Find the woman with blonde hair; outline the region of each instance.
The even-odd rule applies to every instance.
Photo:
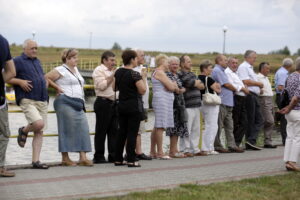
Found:
[[[63,64],[55,68],[44,76],[48,79],[50,85],[57,90],[57,96],[54,102],[54,107],[57,117],[59,140],[59,150],[62,154],[62,165],[67,166],[75,166],[76,164],[69,157],[68,152],[79,152],[80,157],[78,164],[82,166],[92,166],[93,164],[86,156],[86,152],[91,152],[91,144],[89,134],[89,129],[84,107],[84,90],[83,92],[84,79],[80,74],[76,66],[78,61],[78,51],[74,49],[65,49],[62,54],[62,58]]]
[[[152,104],[154,111],[155,117],[155,121],[154,128],[151,135],[151,146],[150,155],[154,158],[156,158],[165,160],[172,159],[168,156],[164,155],[163,148],[163,133],[165,129],[174,127],[173,108],[174,95],[173,93],[178,88],[176,83],[171,81],[167,76],[166,73],[169,69],[168,56],[161,54],[156,57],[156,62],[157,66],[155,70],[152,75],[152,85],[153,95]]]

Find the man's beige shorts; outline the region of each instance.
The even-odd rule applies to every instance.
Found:
[[[45,102],[41,101],[37,101],[29,99],[23,98],[20,102],[20,106],[29,124],[31,124],[36,121],[41,120],[43,120],[44,124],[44,126],[43,130],[45,130],[47,127],[47,120],[48,104],[45,100]]]

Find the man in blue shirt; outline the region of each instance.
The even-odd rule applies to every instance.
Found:
[[[221,153],[225,153],[234,152],[241,153],[245,151],[236,145],[233,133],[233,125],[232,110],[234,105],[233,94],[237,89],[230,83],[226,74],[225,75],[225,70],[227,66],[227,60],[226,56],[222,55],[218,55],[215,60],[216,64],[212,72],[212,78],[221,85],[221,102],[218,120],[218,130],[217,135],[215,139],[215,150]],[[228,150],[223,147],[220,140],[220,135],[223,127],[224,128],[228,147]]]
[[[11,177],[16,176],[14,172],[7,171],[4,167],[5,161],[5,156],[8,143],[10,134],[8,123],[8,117],[7,106],[5,98],[5,91],[4,89],[5,85],[5,81],[8,81],[15,76],[15,67],[10,53],[9,46],[9,45],[6,39],[1,35],[0,36],[0,73],[0,86],[0,92],[1,90],[0,97],[0,151],[0,176],[5,177]]]
[[[18,104],[23,111],[28,122],[27,126],[19,128],[18,143],[20,147],[24,147],[25,145],[28,132],[33,132],[34,134],[32,145],[32,162],[33,168],[38,169],[48,169],[47,165],[40,163],[39,159],[42,146],[43,136],[43,131],[46,126],[47,114],[47,104],[48,97],[46,85],[46,79],[45,81],[43,70],[40,62],[37,58],[37,44],[34,40],[26,39],[23,46],[24,50],[21,56],[15,57],[14,60],[16,67],[16,77],[10,80],[9,83],[13,84],[15,89],[17,106]]]
[[[279,68],[275,74],[274,80],[275,82],[276,97],[276,101],[278,108],[280,105],[280,100],[281,94],[285,87],[285,83],[290,71],[292,68],[293,64],[293,60],[290,58],[285,58],[283,61],[283,65]],[[285,145],[285,142],[287,134],[286,130],[287,122],[284,115],[278,113],[279,118],[280,122],[280,130],[282,138],[282,144]]]

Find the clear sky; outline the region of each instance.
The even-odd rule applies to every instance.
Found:
[[[92,48],[111,48],[114,42],[118,42],[123,48],[129,47],[150,50],[182,52],[196,52],[201,53],[217,51],[222,53],[223,37],[223,25],[229,28],[226,34],[226,53],[242,53],[247,49],[253,49],[260,53],[266,53],[272,50],[282,49],[286,44],[293,53],[300,47],[300,0],[8,0],[0,0],[0,33],[8,39],[10,43],[22,44],[25,39],[32,37],[32,31],[36,33],[36,39],[40,46],[48,46],[88,48],[90,36],[92,40],[91,44]]]

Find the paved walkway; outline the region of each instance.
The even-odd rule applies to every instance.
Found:
[[[169,161],[157,160],[141,162],[142,168],[130,168],[123,166],[116,167],[111,164],[99,164],[92,167],[52,167],[48,170],[19,169],[15,170],[17,176],[13,178],[0,178],[0,200],[18,199],[23,200],[48,199],[74,199],[120,195],[135,191],[147,191],[157,189],[170,188],[178,186],[179,184],[188,183],[206,184],[216,182],[241,179],[245,178],[286,173],[282,159],[283,155],[283,146],[276,149],[265,149],[258,152],[254,151],[250,151],[240,154],[224,154],[211,156],[180,159],[174,159]]]

